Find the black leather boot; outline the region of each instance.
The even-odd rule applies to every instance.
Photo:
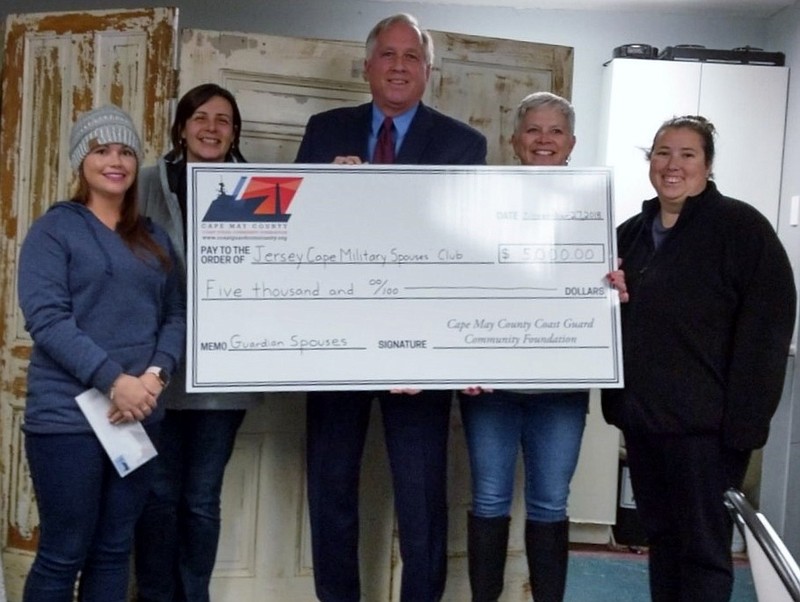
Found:
[[[508,542],[510,517],[495,517],[489,518],[477,517],[468,512],[468,570],[473,602],[496,602],[502,592],[504,584],[504,573]]]
[[[525,542],[532,594],[535,602],[563,602],[566,582],[568,559],[569,525],[568,520],[552,523],[527,520],[525,531]]]

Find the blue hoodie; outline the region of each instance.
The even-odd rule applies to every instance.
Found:
[[[185,342],[185,298],[176,267],[166,273],[155,257],[143,257],[133,253],[118,234],[107,227],[84,205],[70,201],[56,203],[33,224],[23,243],[19,261],[18,291],[20,304],[33,345],[29,368],[24,430],[31,433],[71,433],[90,432],[91,428],[76,403],[75,397],[92,386],[107,394],[115,379],[122,373],[138,376],[150,365],[162,367],[172,373],[181,359]],[[168,250],[174,267],[179,266],[166,232],[148,220],[148,229],[154,240]],[[160,407],[143,422],[155,422],[164,415]]]

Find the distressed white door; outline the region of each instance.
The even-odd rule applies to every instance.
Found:
[[[497,165],[510,165],[516,162],[510,143],[513,126],[514,111],[520,100],[529,93],[537,91],[549,91],[571,99],[572,83],[573,51],[572,47],[541,44],[436,31],[431,31],[435,49],[433,70],[424,101],[445,113],[468,123],[486,135],[489,144],[487,163]]]
[[[223,535],[212,587],[217,600],[313,600],[304,478],[304,409],[301,395],[272,395],[261,409],[249,413],[227,472],[223,501]],[[184,29],[181,43],[180,94],[200,83],[215,82],[234,92],[243,114],[243,153],[252,162],[292,162],[309,116],[322,110],[368,101],[370,92],[362,77],[363,42],[338,42]],[[572,48],[433,32],[436,50],[434,68],[424,102],[473,125],[488,137],[490,164],[512,164],[510,141],[514,108],[522,97],[535,90],[550,90],[566,97],[571,96]],[[365,601],[399,600],[400,566],[391,505],[391,487],[376,406],[367,446],[362,484],[362,577]],[[570,502],[575,528],[584,539],[608,537],[607,525],[613,522],[616,496],[617,433],[603,424],[595,398]],[[449,580],[445,600],[467,600],[465,516],[469,505],[469,471],[458,411],[454,409],[451,434],[449,495],[451,511]],[[506,592],[509,600],[518,598],[528,585],[521,530],[525,518],[520,494],[514,503],[514,522]]]
[[[305,407],[303,394],[266,395],[264,405],[249,412],[236,443],[234,454],[227,468],[223,494],[223,531],[212,583],[212,599],[220,601],[315,601],[305,485]],[[364,48],[362,44],[247,34],[192,30],[182,30],[179,95],[201,83],[215,82],[234,93],[243,117],[241,151],[250,162],[293,163],[309,115],[327,109],[366,102],[370,98],[368,87],[361,75]],[[389,476],[380,428],[371,428],[364,456],[361,501],[364,599],[369,600],[389,600],[392,559],[392,497],[385,484]]]
[[[163,147],[169,119],[169,99],[173,86],[177,25],[177,9],[152,8],[133,11],[104,11],[9,16],[5,28],[0,139],[0,259],[0,302],[3,306],[0,321],[2,384],[0,391],[0,470],[2,474],[0,528],[8,600],[20,600],[23,583],[36,548],[38,524],[35,502],[24,457],[20,426],[24,407],[26,368],[31,346],[16,299],[17,253],[32,221],[54,202],[68,197],[73,180],[67,156],[68,135],[76,115],[100,104],[113,103],[129,111],[143,136],[147,160],[154,160]]]

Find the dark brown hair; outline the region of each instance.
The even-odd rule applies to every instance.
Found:
[[[175,156],[185,156],[184,142],[181,136],[187,122],[199,107],[215,97],[221,97],[228,101],[232,107],[234,136],[231,146],[225,158],[226,162],[236,161],[241,162],[247,162],[239,150],[239,145],[242,122],[241,114],[234,96],[230,91],[216,84],[208,83],[196,86],[184,94],[177,104],[175,117],[171,129],[170,138]]]
[[[709,120],[702,116],[696,115],[683,115],[685,116],[675,117],[664,122],[659,128],[655,135],[650,149],[646,154],[647,160],[650,161],[655,142],[662,133],[668,129],[689,129],[697,133],[701,138],[705,156],[705,161],[706,167],[711,167],[713,163],[715,155],[715,140],[716,130],[713,124]]]
[[[138,173],[132,184],[125,193],[120,213],[120,220],[116,227],[116,231],[133,253],[144,259],[147,254],[155,257],[165,272],[169,271],[172,266],[172,261],[166,250],[153,239],[147,229],[145,220],[139,215],[137,199],[138,179]],[[90,193],[89,185],[81,166],[78,173],[79,178],[77,188],[72,200],[84,206],[88,204]]]

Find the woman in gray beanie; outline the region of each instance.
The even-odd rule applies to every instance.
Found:
[[[114,425],[138,421],[153,436],[164,413],[157,402],[169,375],[181,359],[185,335],[185,305],[176,259],[166,232],[138,214],[136,194],[141,145],[129,115],[114,106],[106,106],[87,112],[76,121],[70,137],[69,158],[78,176],[78,187],[71,200],[58,202],[33,224],[22,246],[19,264],[19,301],[33,344],[28,374],[24,427],[26,453],[41,518],[38,551],[24,588],[24,602],[72,602],[75,583],[80,574],[79,597],[80,602],[125,602],[127,594],[130,556],[135,522],[142,510],[152,477],[152,462],[131,471],[119,460],[112,462],[76,402],[76,397],[93,388],[107,396],[109,421]]]

